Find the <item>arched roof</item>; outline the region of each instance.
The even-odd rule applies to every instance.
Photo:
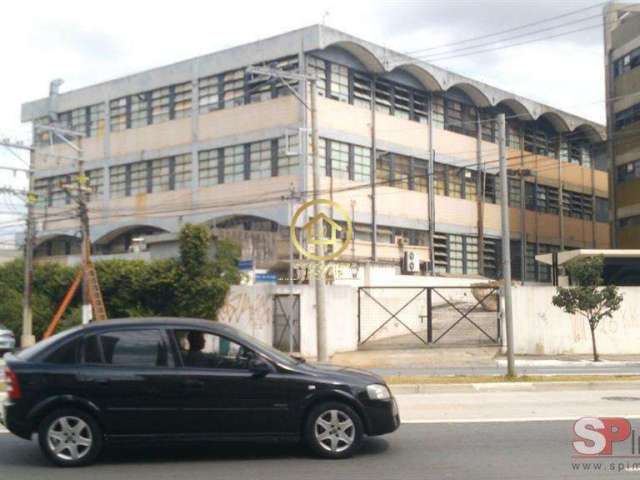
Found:
[[[386,70],[384,65],[380,59],[372,52],[369,49],[362,45],[352,41],[339,41],[326,46],[328,47],[333,46],[339,47],[349,52],[357,59],[370,71],[374,73],[382,73]]]
[[[35,245],[36,248],[40,246],[48,241],[58,239],[71,240],[79,243],[80,239],[77,237],[72,235],[61,233],[54,233],[46,235],[40,235],[36,238]]]
[[[420,66],[414,63],[407,63],[405,64],[401,64],[395,67],[394,70],[401,70],[407,72],[417,80],[426,90],[433,91],[439,91],[443,89],[437,79],[429,72]]]
[[[586,123],[582,123],[577,126],[572,132],[579,133],[583,133],[586,138],[591,142],[597,143],[605,140],[605,139],[601,132],[600,132],[590,124]]]
[[[529,121],[534,119],[533,115],[529,110],[523,103],[516,99],[507,98],[498,102],[498,105],[503,105],[509,108],[516,115],[518,119],[525,121]]]
[[[548,111],[537,117],[541,119],[544,118],[549,121],[558,132],[565,132],[570,131],[570,127],[566,120],[562,116],[555,112]]]
[[[119,236],[123,234],[131,231],[145,228],[146,229],[150,229],[156,231],[156,233],[167,233],[168,230],[152,225],[135,223],[135,224],[121,226],[107,232],[100,237],[96,239],[93,243],[98,244],[105,244],[110,242]]]
[[[476,86],[470,83],[466,82],[460,82],[451,84],[448,89],[456,88],[464,92],[473,102],[476,106],[481,108],[488,107],[492,106],[492,102],[490,98],[480,89]]]

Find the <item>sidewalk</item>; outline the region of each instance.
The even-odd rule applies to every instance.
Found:
[[[372,350],[338,353],[332,357],[331,363],[348,367],[368,369],[385,376],[424,375],[434,376],[451,375],[502,375],[506,373],[506,357],[500,353],[500,347],[463,347],[449,348],[437,347],[433,348],[402,350]],[[604,355],[601,362],[593,362],[590,355],[561,355],[557,356],[516,356],[516,368],[519,374],[640,374],[640,355],[624,355],[618,356]]]

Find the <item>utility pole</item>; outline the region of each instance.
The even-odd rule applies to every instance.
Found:
[[[289,279],[288,277],[289,293],[289,312],[287,320],[287,324],[289,329],[289,353],[294,352],[295,336],[293,331],[294,305],[293,280],[294,248],[293,243],[289,235],[289,267],[288,271]],[[283,196],[282,200],[289,200],[289,210],[288,215],[289,223],[291,226],[294,210],[294,202],[301,199],[301,197],[295,194],[295,188],[292,183],[290,186],[290,192],[288,196]]]
[[[497,127],[499,151],[500,180],[501,188],[501,215],[502,237],[502,266],[504,286],[503,289],[505,301],[505,311],[504,309],[507,340],[507,352],[508,376],[512,377],[516,375],[514,357],[514,344],[512,308],[510,235],[508,193],[508,184],[507,175],[505,117],[504,113],[497,114]]]
[[[89,220],[87,201],[87,180],[84,169],[84,160],[82,150],[82,137],[78,137],[78,162],[77,194],[80,220],[81,224],[81,246],[82,268],[82,324],[88,324],[93,318],[89,289],[89,266],[91,251]]]
[[[318,115],[317,110],[317,86],[316,77],[308,74],[306,72],[298,73],[267,67],[251,67],[247,68],[245,72],[279,79],[287,87],[294,97],[300,101],[311,114],[312,157],[313,177],[313,200],[319,200],[320,177]],[[323,277],[315,276],[314,283],[316,300],[317,357],[320,362],[328,362],[327,341],[327,329],[325,303],[325,282]],[[287,80],[310,82],[310,101],[309,106],[294,88],[290,86]],[[323,246],[316,242],[314,253],[316,257],[322,258],[324,251]],[[315,234],[319,239],[322,235],[319,227],[320,222],[315,222]],[[319,206],[317,201],[314,205],[314,218],[319,214]],[[323,261],[321,261],[319,271],[323,272]]]
[[[427,173],[428,177],[427,193],[428,199],[428,225],[430,253],[430,260],[429,265],[431,276],[435,275],[435,251],[434,247],[435,237],[435,201],[434,180],[435,158],[434,143],[433,112],[433,94],[430,94],[428,104],[428,169]]]
[[[371,100],[370,104],[371,112],[371,164],[370,168],[371,186],[371,258],[373,262],[377,262],[377,226],[376,203],[377,158],[376,119],[376,77],[373,78],[371,85]]]
[[[14,171],[22,171],[28,174],[28,188],[26,194],[27,217],[26,218],[26,232],[24,244],[24,272],[23,305],[22,332],[20,343],[21,347],[24,348],[35,344],[35,336],[33,335],[32,304],[33,276],[33,250],[35,241],[35,221],[34,214],[36,198],[34,192],[34,148],[17,143],[6,141],[1,141],[0,145],[10,149],[29,150],[29,164],[28,169],[14,169]]]

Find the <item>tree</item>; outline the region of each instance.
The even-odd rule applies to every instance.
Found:
[[[586,318],[589,324],[591,335],[594,361],[600,361],[596,345],[595,330],[602,319],[612,317],[613,313],[619,309],[623,298],[615,285],[603,285],[602,275],[604,260],[603,255],[598,255],[574,260],[565,265],[574,286],[568,288],[558,287],[552,300],[553,304],[570,314],[578,314]]]

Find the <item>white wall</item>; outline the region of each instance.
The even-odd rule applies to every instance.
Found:
[[[592,352],[590,332],[587,320],[580,316],[567,314],[552,304],[552,298],[555,293],[555,287],[539,286],[519,286],[513,288],[514,341],[516,354],[588,354]],[[598,350],[601,354],[640,354],[640,287],[625,287],[619,289],[624,297],[620,310],[614,313],[613,318],[602,320],[596,330],[596,338]]]

